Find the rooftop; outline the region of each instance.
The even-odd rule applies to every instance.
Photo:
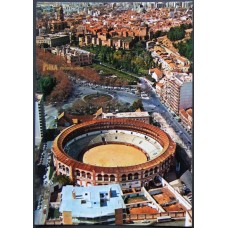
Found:
[[[39,102],[42,100],[43,94],[36,93],[35,96],[36,101]]]
[[[185,111],[188,113],[191,117],[192,115],[192,109],[189,109]]]
[[[157,212],[159,211],[154,208],[147,206],[143,206],[139,207],[131,208],[129,210],[130,214],[154,214],[159,213]]]
[[[84,217],[93,218],[108,215],[113,215],[116,209],[121,208],[125,208],[125,205],[121,195],[122,195],[121,187],[117,184],[111,184],[109,185],[98,186],[80,187],[75,187],[71,185],[64,186],[62,190],[62,200],[59,211],[62,213],[65,212],[71,212],[73,217]]]
[[[149,117],[149,116],[148,112],[122,112],[120,113],[115,113],[117,114],[109,113],[103,113],[103,118],[113,117],[120,118],[128,118],[143,117]]]
[[[163,187],[159,193],[152,196],[156,201],[156,202],[162,206],[164,210],[168,212],[171,211],[184,211],[187,209],[180,203],[179,203],[175,196],[167,187]]]

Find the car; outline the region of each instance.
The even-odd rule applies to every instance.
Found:
[[[125,224],[133,224],[135,223],[131,220],[127,220],[126,222],[125,220]]]
[[[148,220],[143,220],[142,223],[150,223],[150,221]]]

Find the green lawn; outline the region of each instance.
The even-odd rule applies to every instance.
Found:
[[[98,64],[94,63],[93,62],[92,67],[100,71],[101,69],[104,73],[100,75],[104,75],[111,74],[115,75],[123,80],[124,80],[130,83],[130,84],[133,83],[133,82],[138,80],[138,79],[126,73],[122,72],[118,71],[120,70],[110,69],[111,68]]]

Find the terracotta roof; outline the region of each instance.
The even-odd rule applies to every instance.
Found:
[[[167,134],[158,128],[154,126],[138,121],[122,118],[115,119],[109,119],[93,120],[76,125],[72,125],[64,130],[58,135],[54,141],[52,150],[57,160],[62,163],[74,169],[76,168],[93,172],[93,171],[97,172],[114,173],[132,172],[144,169],[149,169],[157,166],[175,153],[176,145]],[[74,159],[69,156],[63,149],[63,142],[65,142],[67,137],[69,140],[77,135],[82,134],[83,130],[88,132],[88,128],[91,132],[92,131],[100,129],[107,129],[107,128],[111,129],[115,128],[135,131],[140,132],[153,138],[160,143],[163,148],[162,153],[160,156],[154,159],[138,165],[125,167],[102,167],[91,165],[85,164]]]
[[[58,116],[58,120],[59,120],[63,117],[65,116],[65,112],[63,112]]]
[[[158,68],[154,68],[149,70],[151,74],[152,73],[154,73],[152,72],[156,73],[156,74],[160,80],[160,77],[161,79],[163,75],[162,70],[161,72]]]
[[[161,87],[161,88],[165,85],[162,83],[156,83],[156,87]]]
[[[178,112],[187,119],[188,117],[186,111],[183,109],[182,109]]]
[[[189,109],[185,111],[188,113],[192,118],[192,109]]]
[[[81,123],[92,120],[94,117],[93,115],[69,115],[70,118],[71,116],[72,121],[73,121],[77,119],[78,123]]]
[[[169,63],[169,66],[174,68],[176,65],[173,63]]]
[[[78,124],[78,119],[72,119],[73,124]]]
[[[94,120],[95,119],[100,115],[104,112],[103,111],[102,107],[98,110],[97,111],[95,114]]]
[[[70,212],[67,211],[64,211],[63,214],[63,224],[68,225],[72,225],[72,212],[68,211]]]

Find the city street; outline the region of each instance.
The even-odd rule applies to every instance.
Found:
[[[52,106],[53,105],[49,105],[45,106],[45,117],[46,125],[46,129],[51,129],[55,127],[55,118],[59,117],[58,116],[58,112],[57,108]]]
[[[192,150],[192,137],[176,119],[160,101],[153,90],[152,86],[150,81],[149,81],[144,78],[140,78],[142,90],[146,91],[150,91],[149,99],[141,99],[145,110],[149,112],[158,112],[164,117],[167,122],[175,131],[177,133],[188,149]],[[118,100],[124,103],[129,103],[129,107],[135,100],[140,99],[136,94],[132,93],[129,89],[125,88],[125,90],[109,89],[102,86],[97,85],[95,88],[87,83],[83,83],[77,81],[76,84],[74,81],[74,92],[71,98],[61,106],[62,110],[72,106],[75,101],[80,100],[84,96],[92,93],[96,94],[97,92],[112,95],[116,101]],[[45,106],[46,119],[46,125],[47,129],[56,127],[55,118],[57,118],[58,114],[57,108],[50,105]]]
[[[43,182],[42,191],[41,195],[38,198],[38,206],[35,210],[35,219],[34,223],[37,225],[42,225],[44,224],[47,217],[47,212],[45,215],[43,212],[44,208],[45,209],[48,211],[50,196],[50,186],[52,183],[49,179],[50,166],[49,166],[51,158],[51,154],[50,153],[53,142],[54,141],[49,141],[46,143],[44,143],[42,155],[41,153],[41,164],[45,166],[46,168],[46,172],[43,178]]]

